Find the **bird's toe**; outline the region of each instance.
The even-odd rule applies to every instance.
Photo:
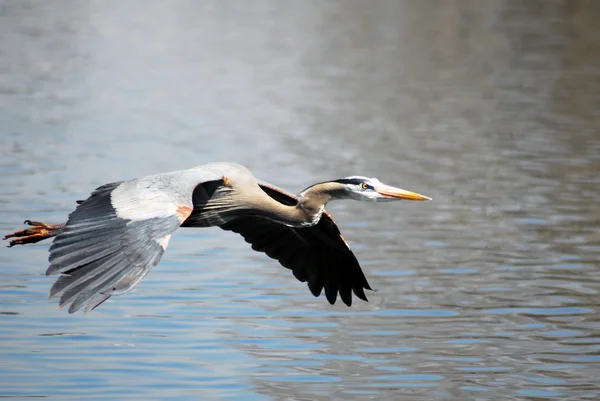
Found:
[[[30,225],[32,227],[6,234],[3,238],[3,240],[11,239],[8,246],[9,247],[31,243],[36,243],[42,240],[56,235],[56,230],[60,229],[63,225],[53,225],[45,223],[28,220],[25,220],[24,224]]]

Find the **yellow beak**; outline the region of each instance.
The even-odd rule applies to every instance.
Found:
[[[419,201],[432,200],[428,197],[411,191],[384,185],[380,187],[375,188],[376,192],[382,196],[387,199],[393,199],[404,200]]]

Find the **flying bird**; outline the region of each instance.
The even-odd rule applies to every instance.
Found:
[[[346,305],[352,306],[352,292],[359,298],[368,301],[364,291],[371,288],[355,256],[341,234],[332,217],[324,208],[329,201],[343,199],[380,202],[403,200],[423,201],[431,199],[416,193],[386,185],[374,178],[355,176],[314,184],[295,196],[265,182],[256,179],[246,167],[232,163],[223,162],[203,165],[189,169],[107,184],[99,187],[85,200],[81,201],[64,224],[49,224],[26,220],[30,228],[6,235],[4,239],[12,238],[9,246],[32,243],[53,237],[46,275],[60,274],[50,290],[49,298],[60,297],[59,308],[70,303],[69,314],[83,308],[86,314],[111,297],[129,292],[158,264],[175,230],[180,227],[217,227],[240,234],[256,251],[264,253],[292,271],[298,281],[307,282],[310,292],[317,297],[324,291],[329,304],[335,304],[338,294]]]

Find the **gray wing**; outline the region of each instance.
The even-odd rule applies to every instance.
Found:
[[[71,214],[65,227],[58,235],[50,248],[50,265],[47,270],[46,275],[61,274],[50,290],[50,297],[60,296],[59,306],[70,304],[69,313],[73,313],[83,307],[86,313],[92,310],[111,296],[126,293],[139,283],[143,278],[160,260],[166,248],[171,234],[180,224],[178,216],[156,217],[136,221],[120,218],[111,202],[110,193],[122,183],[114,183],[100,187]]]
[[[232,174],[238,171],[248,171],[240,166],[223,163],[216,163],[182,171],[157,175],[129,181],[108,184],[98,188],[70,214],[68,221],[56,237],[51,247],[47,275],[61,274],[50,290],[50,297],[60,296],[59,306],[70,304],[69,313],[73,313],[83,307],[86,313],[92,310],[113,295],[124,294],[136,286],[160,260],[169,242],[171,235],[190,214],[193,207],[192,196],[195,186],[204,181],[214,181],[224,173]]]

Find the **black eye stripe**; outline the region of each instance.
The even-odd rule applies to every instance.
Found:
[[[347,177],[349,178],[344,178],[333,181],[335,182],[350,185],[355,185],[359,187],[364,190],[371,189],[369,190],[374,190],[374,186],[369,182],[367,178],[363,177]]]
[[[357,178],[342,178],[344,179],[339,179],[334,182],[345,184],[362,185],[360,184],[364,183],[364,180]]]

